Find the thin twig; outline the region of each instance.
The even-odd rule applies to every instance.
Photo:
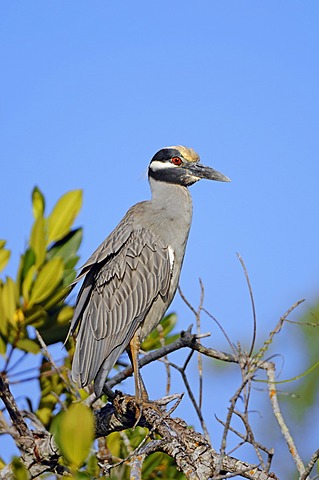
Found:
[[[99,437],[97,440],[98,450],[96,454],[96,457],[98,461],[98,463],[102,470],[103,474],[105,474],[109,466],[112,459],[112,456],[110,452],[107,447],[106,438],[107,437]]]
[[[283,436],[286,441],[289,450],[295,463],[299,473],[302,476],[305,472],[305,467],[299,455],[293,439],[285,422],[281,413],[277,396],[276,387],[275,372],[275,368],[273,363],[269,363],[267,370],[268,384],[269,392],[269,396],[272,407],[274,414]]]
[[[227,438],[232,416],[234,412],[236,403],[241,394],[241,393],[247,382],[251,380],[252,376],[253,375],[247,374],[243,380],[240,386],[232,397],[230,401],[230,406],[228,409],[228,413],[226,418],[225,425],[222,437],[219,460],[216,467],[216,473],[220,473],[223,459],[225,455],[227,442]]]
[[[284,323],[291,312],[299,306],[300,304],[304,302],[304,299],[301,299],[293,304],[284,314],[280,319],[277,324],[275,328],[271,331],[268,338],[264,343],[264,345],[254,357],[254,362],[259,362],[262,357],[267,350],[269,346],[272,342],[274,335],[280,332]]]
[[[179,366],[171,362],[170,365],[178,371],[179,371],[181,375],[186,388],[187,392],[192,404],[193,404],[195,410],[202,427],[204,434],[205,437],[208,442],[211,443],[207,427],[203,417],[201,409],[197,403],[194,395],[189,384],[185,370],[185,363],[183,367],[179,367]]]
[[[49,351],[47,346],[44,341],[41,335],[37,329],[35,329],[36,335],[42,349],[44,355],[49,361],[68,391],[75,396],[79,398],[79,394],[77,390],[75,389],[71,383],[72,382],[68,382],[62,373],[60,368],[58,367]]]
[[[312,472],[311,471],[315,465],[315,464],[319,459],[319,449],[314,452],[314,453],[311,457],[311,458],[303,474],[301,475],[300,480],[307,480],[308,475]]]
[[[204,311],[208,317],[212,319],[217,325],[222,332],[235,356],[236,356],[236,351],[233,344],[230,339],[225,330],[219,321],[208,311],[203,307],[202,306],[202,311]]]
[[[27,355],[29,353],[25,352],[21,352],[21,355],[15,362],[10,365],[10,367],[7,365],[10,368],[6,368],[4,369],[7,375],[11,378],[14,373],[13,374],[11,373],[17,365],[19,365]],[[19,374],[19,373],[20,372],[16,373]],[[13,349],[12,350],[13,352]]]
[[[273,449],[269,449],[254,439],[255,446],[266,453],[268,457],[267,466],[266,464],[265,471],[269,472],[270,467],[272,458],[274,454],[274,450]],[[235,427],[229,426],[229,430],[239,437],[246,443],[246,442],[251,443],[249,435],[245,435],[234,428]],[[225,422],[224,422],[219,418],[215,415],[216,420],[222,425],[225,426]],[[236,411],[233,413],[238,414]],[[228,456],[230,453],[232,452],[228,452]]]
[[[251,427],[248,421],[247,415],[242,413],[238,411],[234,411],[234,414],[238,416],[242,421],[245,427],[246,431],[246,441],[248,441],[253,447],[262,468],[264,471],[266,468],[263,459],[259,451],[261,445],[257,443],[254,437],[254,435]]]
[[[196,312],[195,308],[191,305],[184,295],[179,285],[178,287],[178,291],[182,299],[189,309],[191,310],[195,317],[196,317],[197,312]]]
[[[10,435],[15,439],[18,434],[14,428],[8,424],[4,416],[2,411],[0,411],[0,434],[8,434]]]
[[[164,355],[163,360],[165,366],[166,374],[166,395],[169,395],[171,386],[171,378],[170,367],[168,359],[168,354]],[[157,327],[157,329],[159,334],[159,338],[161,346],[162,347],[166,346],[165,345],[165,338],[163,334],[163,328],[161,324],[160,323]]]
[[[203,396],[203,369],[202,356],[200,352],[198,352],[198,361],[199,383],[199,406],[200,410],[202,408]],[[201,280],[202,279],[199,279],[201,291],[200,300],[198,309],[196,317],[197,335],[199,336],[201,332],[201,310],[203,306],[204,298],[204,286]],[[201,343],[199,337],[197,337],[198,343]]]
[[[245,276],[249,292],[251,303],[253,318],[253,336],[252,338],[250,350],[248,355],[250,358],[252,354],[254,349],[256,339],[257,323],[256,312],[254,298],[252,289],[249,276],[243,259],[239,253],[237,253],[237,256],[239,260],[244,271]]]

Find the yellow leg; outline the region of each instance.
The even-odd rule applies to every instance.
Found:
[[[143,401],[148,401],[148,395],[144,383],[140,374],[138,363],[138,359],[140,347],[140,343],[139,332],[137,331],[130,342],[130,353],[131,361],[133,368],[135,387],[135,396],[137,404],[139,409],[139,413],[137,419],[137,424],[142,414],[142,407]]]

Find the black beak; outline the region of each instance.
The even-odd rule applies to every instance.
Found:
[[[187,165],[187,169],[190,173],[191,175],[196,177],[200,179],[206,179],[224,182],[230,182],[231,180],[227,177],[221,173],[207,166],[203,165],[199,163],[192,163],[194,164],[189,164]]]

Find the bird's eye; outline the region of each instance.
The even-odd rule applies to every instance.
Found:
[[[171,161],[172,161],[173,164],[178,166],[182,164],[182,161],[180,157],[172,157]]]

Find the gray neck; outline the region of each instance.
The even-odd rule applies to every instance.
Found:
[[[180,251],[181,257],[183,257],[186,244],[192,219],[192,201],[190,193],[186,187],[170,183],[162,182],[149,178],[152,194],[152,201],[150,202],[152,219],[152,228],[161,236],[165,231],[165,240],[172,246]]]
[[[152,194],[152,203],[155,207],[164,208],[173,213],[181,214],[184,210],[188,211],[192,211],[192,200],[188,188],[183,186],[171,183],[162,182],[154,179],[150,177],[149,180],[150,185]]]

